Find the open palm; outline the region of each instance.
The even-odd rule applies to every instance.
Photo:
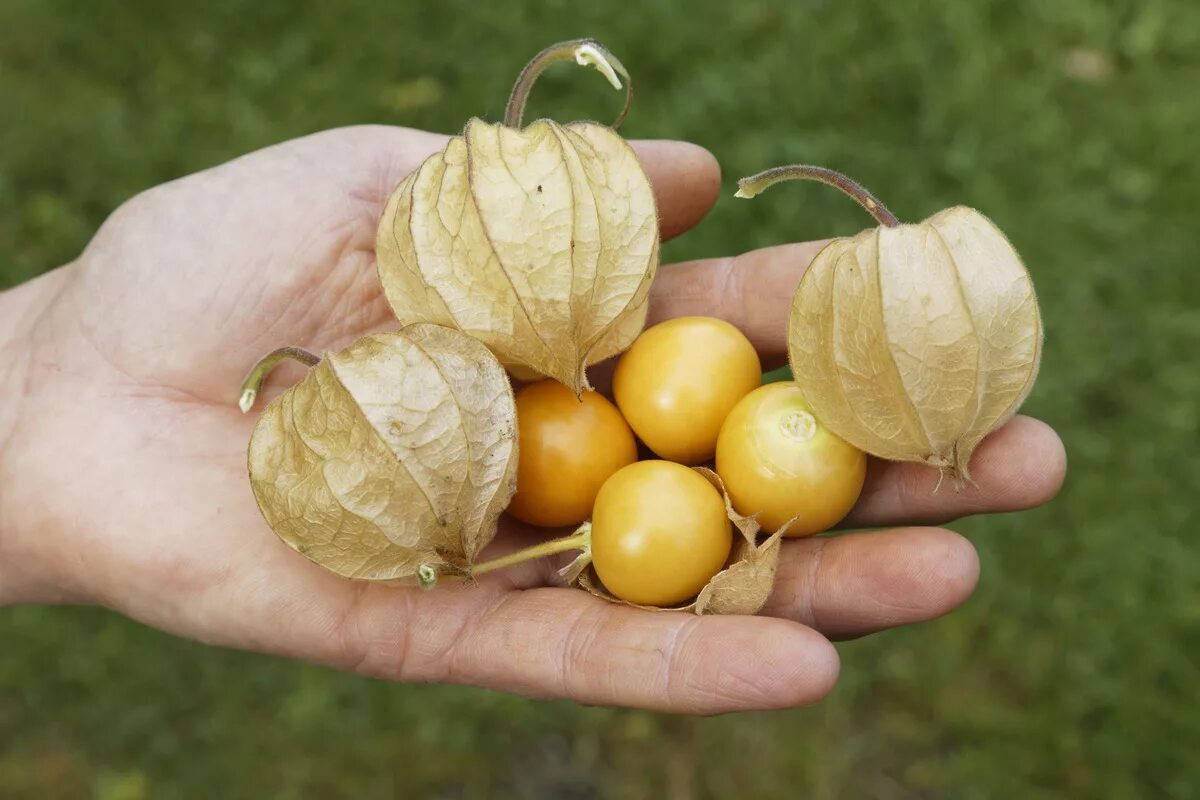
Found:
[[[579,591],[551,586],[553,564],[526,565],[471,586],[442,587],[432,592],[351,582],[325,572],[282,544],[260,518],[247,481],[244,451],[254,420],[236,409],[239,382],[259,355],[286,344],[321,352],[341,347],[367,332],[394,327],[373,266],[375,228],[387,194],[445,137],[398,128],[364,127],[332,131],[279,145],[139,195],[112,215],[78,261],[39,280],[27,318],[25,387],[11,443],[2,451],[4,560],[24,577],[25,598],[99,603],[171,632],[217,644],[267,651],[393,679],[464,682],[537,695],[692,712],[790,706],[821,698],[837,679],[837,656],[829,640],[939,616],[969,597],[979,566],[971,544],[945,529],[912,527],[791,542],[785,548],[776,592],[760,618],[702,618],[617,607]],[[937,474],[917,466],[874,463],[862,498],[847,524],[861,526],[932,524],[970,513],[1019,509],[1043,502],[1057,491],[1065,465],[1058,437],[1042,423],[1019,417],[981,446],[972,465],[978,488],[932,493]],[[788,299],[816,246],[791,245],[729,258],[663,267],[652,303],[653,319],[697,313],[726,317],[747,332],[769,364],[781,361]],[[656,189],[665,238],[699,222],[715,199],[720,174],[708,152],[680,142],[636,144]],[[507,523],[493,548],[509,550],[536,534]],[[274,374],[265,400],[303,374],[293,365]]]

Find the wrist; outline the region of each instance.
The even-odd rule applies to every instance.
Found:
[[[27,558],[19,544],[26,532],[20,488],[22,432],[30,406],[37,392],[37,332],[40,322],[56,296],[63,279],[59,270],[0,293],[0,607],[16,603],[59,600],[59,593],[41,577],[39,567]]]

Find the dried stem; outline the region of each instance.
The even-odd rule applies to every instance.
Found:
[[[472,576],[476,576],[538,558],[574,550],[585,550],[590,546],[591,523],[584,523],[571,535],[541,543],[476,565],[470,570]]]
[[[856,201],[882,225],[892,227],[898,226],[901,222],[871,192],[852,179],[836,171],[823,167],[808,165],[791,165],[772,168],[752,176],[740,179],[735,197],[750,199],[779,182],[797,179],[817,181],[838,189]]]
[[[254,404],[259,390],[263,382],[271,371],[282,362],[286,360],[294,360],[304,364],[309,367],[314,366],[320,361],[320,357],[306,350],[296,347],[284,347],[276,350],[263,357],[251,370],[242,384],[242,389],[238,404],[243,413],[248,413]]]
[[[624,107],[611,127],[618,128],[625,118],[632,103],[632,86],[630,76],[619,60],[595,39],[580,39],[553,44],[537,54],[523,69],[514,85],[506,109],[504,123],[509,128],[521,128],[528,96],[533,85],[547,67],[557,62],[572,61],[582,66],[593,66],[605,76],[615,89],[625,88],[626,94]]]

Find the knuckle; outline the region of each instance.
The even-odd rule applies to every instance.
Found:
[[[411,635],[411,594],[407,592],[390,593],[378,602],[372,586],[366,584],[355,587],[347,603],[333,624],[334,662],[339,667],[359,674],[391,680],[404,680],[409,678],[410,669]]]
[[[728,321],[740,328],[745,327],[745,270],[740,268],[738,258],[726,258],[719,262],[714,282],[718,297],[722,298],[722,303],[727,310],[726,314]]]
[[[611,678],[605,660],[597,657],[596,641],[604,625],[603,616],[593,606],[585,606],[570,621],[560,643],[559,662],[559,683],[562,696],[586,696],[594,693],[598,687],[604,693]]]

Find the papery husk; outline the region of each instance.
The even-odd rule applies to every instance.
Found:
[[[515,405],[508,376],[485,346],[450,328],[416,324],[396,333],[372,334],[321,360],[302,381],[269,404],[256,424],[249,446],[248,463],[253,491],[266,521],[284,542],[314,562],[344,577],[396,581],[413,580],[420,569],[427,574],[464,572],[496,533],[497,519],[515,491],[518,458]]]
[[[790,520],[761,543],[757,541],[761,529],[753,517],[742,516],[735,511],[721,479],[714,471],[701,467],[694,467],[720,491],[724,499],[727,514],[737,531],[730,559],[724,569],[713,577],[689,604],[671,607],[644,606],[617,598],[605,590],[586,558],[578,559],[565,569],[563,575],[567,582],[611,602],[652,611],[682,611],[696,614],[751,615],[758,613],[765,604],[773,590],[782,540],[794,520]]]
[[[981,440],[1012,417],[1033,388],[1039,366],[1043,336],[1041,319],[1031,278],[1014,248],[991,221],[972,208],[952,207],[914,225],[882,226],[832,242],[815,257],[797,288],[789,323],[789,357],[794,377],[821,423],[854,446],[883,459],[924,462],[968,481],[970,457]]]
[[[554,378],[578,393],[587,387],[586,367],[623,351],[644,328],[650,289],[658,264],[658,218],[650,183],[630,145],[611,128],[592,122],[559,123],[540,119],[519,130],[474,119],[442,151],[430,157],[393,192],[382,215],[377,236],[378,270],[387,298],[401,323],[431,322],[459,329],[485,343],[512,373],[525,380],[539,375]]]

